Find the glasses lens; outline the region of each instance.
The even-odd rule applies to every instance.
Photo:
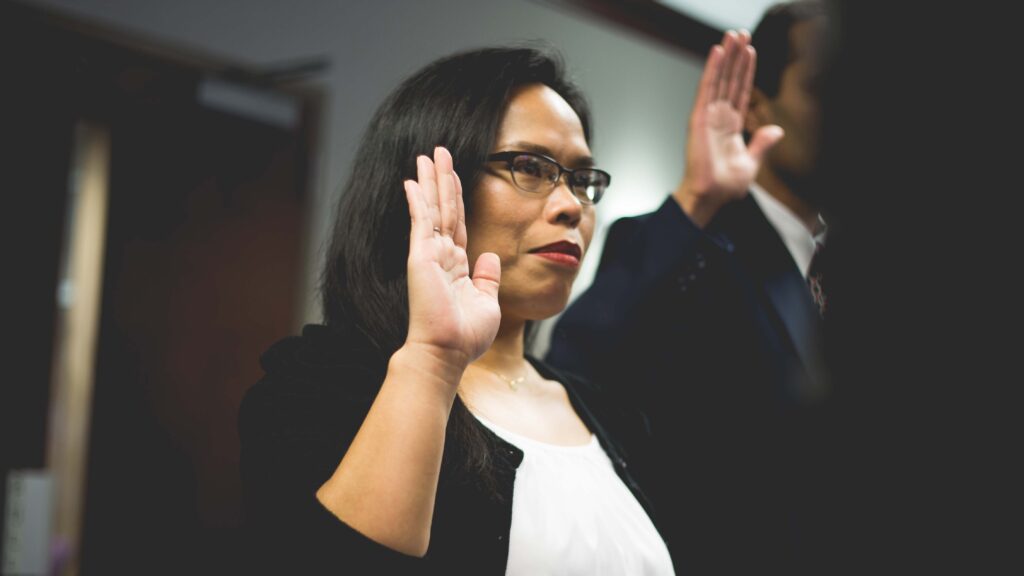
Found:
[[[596,170],[583,169],[574,171],[572,179],[572,187],[574,192],[582,202],[597,203],[602,197],[610,179],[604,172]]]
[[[546,160],[535,156],[521,155],[512,159],[511,170],[514,182],[523,189],[529,191],[539,191],[543,190],[558,178],[559,170],[557,166]]]

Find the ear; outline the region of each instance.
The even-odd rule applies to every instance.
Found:
[[[747,111],[744,120],[744,130],[749,134],[753,134],[759,128],[764,125],[773,123],[773,115],[770,105],[770,101],[767,97],[760,89],[753,87]]]

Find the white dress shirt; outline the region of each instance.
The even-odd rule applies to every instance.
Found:
[[[756,183],[752,183],[750,187],[751,194],[769,222],[781,237],[802,275],[806,279],[817,243],[825,244],[825,221],[821,221],[821,233],[815,236],[791,210]]]

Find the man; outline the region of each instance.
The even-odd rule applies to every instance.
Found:
[[[827,391],[818,350],[818,331],[828,304],[821,277],[811,262],[825,235],[815,174],[818,121],[817,83],[825,10],[818,2],[798,2],[769,8],[750,40],[758,55],[753,90],[736,110],[724,110],[699,98],[690,121],[688,161],[682,183],[656,212],[616,222],[610,230],[594,284],[564,314],[554,330],[548,361],[587,376],[601,385],[630,397],[646,414],[656,442],[636,449],[645,452],[645,475],[678,571],[691,574],[812,571],[820,555],[822,478],[822,403]]]

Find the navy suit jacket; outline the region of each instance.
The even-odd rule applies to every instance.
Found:
[[[565,312],[554,328],[548,362],[583,375],[613,392],[627,395],[649,416],[654,442],[644,475],[657,479],[649,489],[662,512],[662,524],[679,573],[813,572],[814,556],[821,553],[818,503],[827,487],[821,486],[823,398],[826,392],[819,352],[819,318],[805,281],[785,245],[750,195],[725,207],[703,231],[695,226],[671,197],[656,212],[617,221],[610,229],[595,281]]]

